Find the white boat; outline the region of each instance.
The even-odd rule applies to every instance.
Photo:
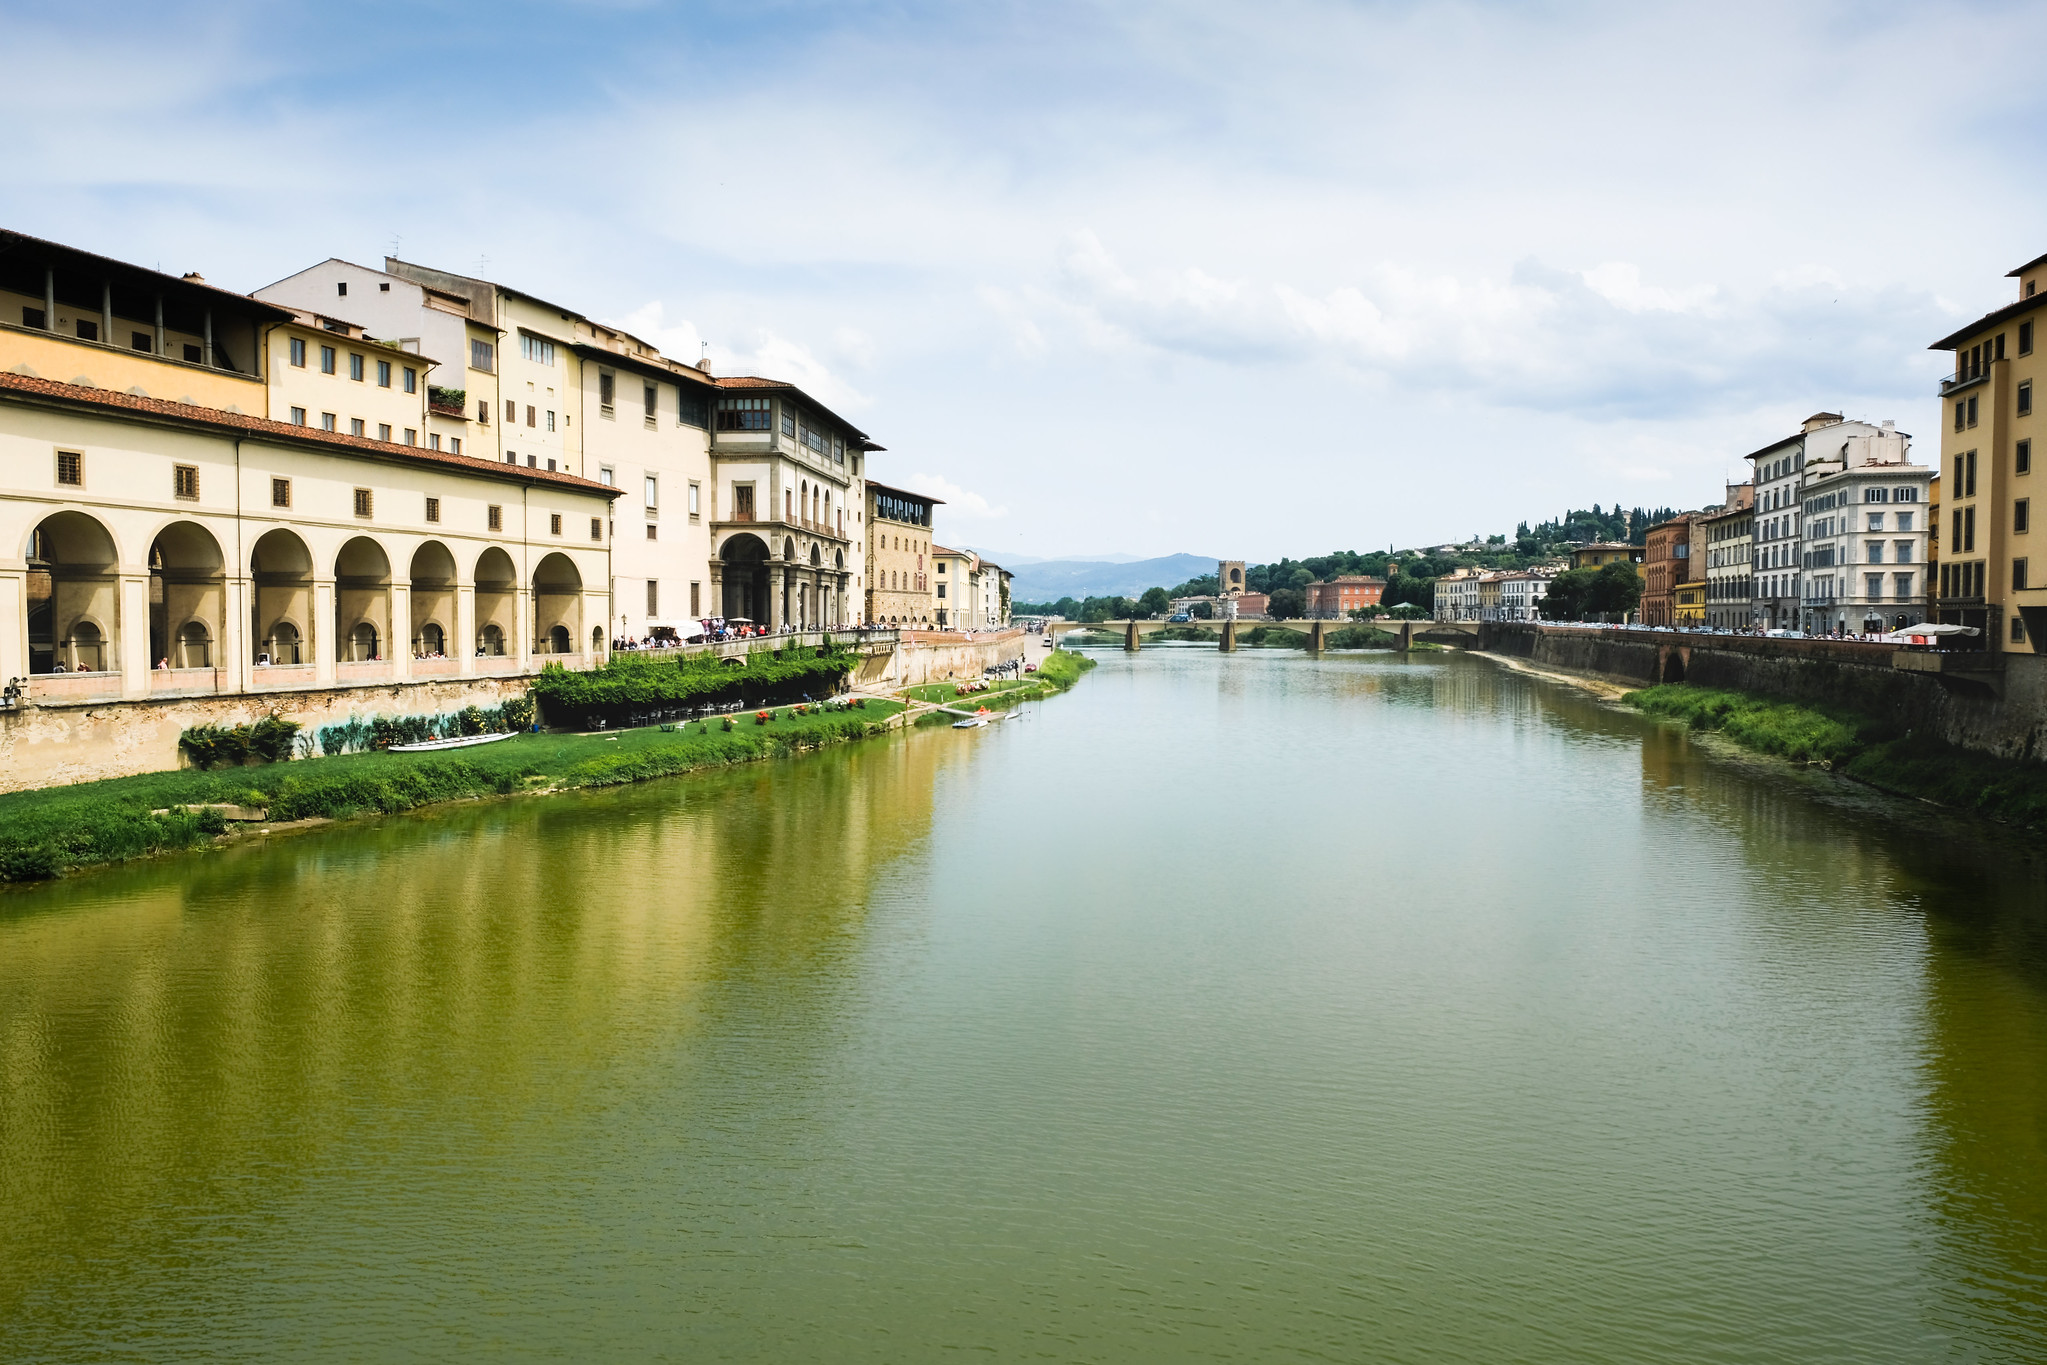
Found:
[[[412,743],[391,745],[387,752],[430,752],[471,747],[510,739],[520,732],[508,732],[479,734]]]
[[[962,719],[954,722],[951,728],[958,729],[984,728],[988,723],[988,718],[976,716]]]

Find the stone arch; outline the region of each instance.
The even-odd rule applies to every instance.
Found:
[[[720,548],[722,600],[716,609],[727,618],[764,619],[768,604],[769,582],[768,563],[771,553],[767,544],[759,537],[750,533],[739,533],[729,537]]]
[[[1681,683],[1685,681],[1686,673],[1686,661],[1682,649],[1666,647],[1660,671],[1660,682],[1665,683]]]
[[[28,649],[29,673],[114,671],[118,666],[120,641],[115,627],[119,619],[118,548],[110,530],[96,518],[77,510],[57,511],[36,524],[26,545]]]
[[[253,660],[258,664],[293,666],[311,662],[313,594],[312,556],[304,541],[293,531],[277,527],[259,538],[252,550],[250,564],[252,591],[250,640]]]
[[[472,645],[478,657],[504,656],[517,636],[517,617],[518,573],[511,557],[502,547],[490,546],[479,555],[473,573],[476,625],[476,637]]]
[[[784,560],[793,562],[796,558],[795,543],[793,538],[785,538],[782,548],[781,555]]]
[[[335,636],[338,662],[362,662],[381,659],[388,655],[391,633],[392,573],[390,559],[384,547],[371,536],[356,536],[345,542],[335,557]]]
[[[821,567],[823,562],[821,547],[814,543],[810,546],[809,563],[814,567]]]
[[[439,540],[427,540],[415,549],[409,565],[410,593],[410,641],[415,657],[434,657],[449,654],[456,617],[456,561],[447,546]]]
[[[567,654],[575,652],[576,642],[581,633],[582,576],[571,557],[558,551],[544,555],[534,570],[532,585],[535,649],[536,653]]]
[[[225,556],[212,532],[195,522],[180,520],[165,525],[153,539],[149,554],[150,653],[153,662],[167,662],[172,669],[216,667],[214,644],[222,632],[226,616]]]

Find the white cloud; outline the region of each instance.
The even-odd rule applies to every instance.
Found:
[[[986,521],[1008,517],[1008,508],[993,505],[984,497],[961,486],[946,476],[923,471],[910,475],[909,485],[922,493],[942,499],[945,505],[942,520]]]

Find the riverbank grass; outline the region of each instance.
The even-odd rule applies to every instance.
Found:
[[[1843,708],[1785,701],[1727,690],[1670,683],[1624,694],[1623,700],[1652,715],[1685,723],[1690,729],[1720,733],[1750,751],[1826,767],[1878,789],[2016,825],[2047,828],[2047,764],[1999,758],[1897,730],[1872,717]]]
[[[856,709],[772,708],[765,724],[750,710],[722,719],[598,734],[528,734],[485,746],[436,754],[365,753],[259,766],[159,773],[0,795],[0,881],[45,879],[72,868],[204,845],[223,831],[220,815],[196,808],[217,804],[264,808],[271,822],[395,813],[443,801],[539,789],[607,786],[740,763],[848,741],[879,732],[904,709],[902,703],[875,699]]]

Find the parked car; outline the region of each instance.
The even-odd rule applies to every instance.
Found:
[[[1186,612],[1180,612],[1170,615],[1167,619],[1169,623],[1186,623],[1192,620],[1191,614]]]

